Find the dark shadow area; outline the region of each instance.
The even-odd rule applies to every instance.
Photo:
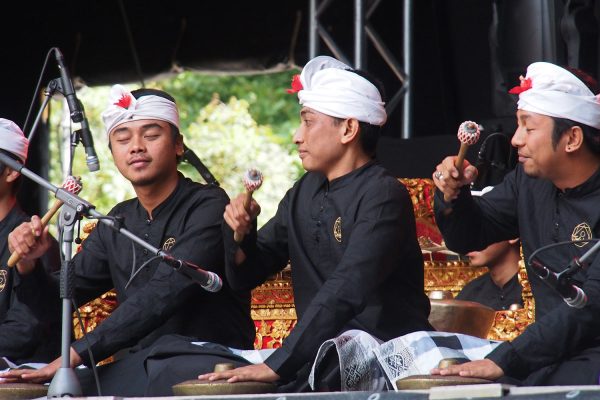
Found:
[[[59,0],[44,2],[14,2],[0,29],[5,58],[0,68],[4,81],[0,115],[22,125],[33,98],[39,99],[34,93],[47,52],[54,46],[59,47],[74,78],[91,86],[119,82],[141,82],[162,73],[191,69],[238,73],[261,72],[304,65],[308,56],[308,0],[265,0],[248,2],[165,0]],[[456,128],[463,120],[473,120],[483,125],[487,132],[502,132],[509,136],[514,130],[515,99],[507,93],[532,61],[547,61],[583,69],[598,76],[598,19],[600,3],[589,0],[413,0],[413,51],[414,73],[411,79],[414,97],[413,139],[433,137],[430,141],[438,144],[430,152],[451,154],[459,148],[455,141]],[[403,61],[402,36],[403,1],[382,0],[368,21],[399,62]],[[334,0],[321,18],[321,25],[336,41],[349,59],[353,59],[353,1]],[[400,83],[371,42],[367,40],[365,69],[382,80],[389,98],[399,90]],[[48,161],[44,124],[31,148],[30,167],[42,176]],[[383,136],[393,139],[401,138],[402,107],[400,103],[390,114]],[[23,189],[29,195],[24,205],[29,213],[41,207],[32,187],[25,184]],[[59,75],[56,63],[52,57],[41,80],[43,86]],[[407,162],[405,175],[421,175],[424,170],[411,168],[417,163]],[[332,54],[321,39],[319,54]],[[447,140],[435,139],[441,136],[450,136]],[[374,1],[365,1],[368,9]]]

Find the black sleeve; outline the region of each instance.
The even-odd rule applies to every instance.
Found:
[[[472,197],[468,185],[462,188],[457,199],[450,202],[445,202],[441,191],[436,189],[434,197],[434,206],[436,222],[444,238],[445,243],[448,248],[462,255],[475,250],[481,250],[493,243],[517,238],[519,234],[519,228],[517,216],[518,193],[516,189],[517,185],[515,171],[511,171],[505,178],[502,183],[498,184],[490,191],[476,198]]]
[[[88,366],[90,361],[86,350],[88,341],[95,357],[99,360],[106,358],[121,349],[135,344],[153,330],[160,326],[183,304],[187,301],[197,288],[197,284],[162,261],[149,282],[115,309],[98,327],[84,338],[73,343],[73,347]],[[190,206],[190,215],[175,246],[171,250],[171,254],[175,257],[189,261],[205,269],[221,274],[222,268],[223,247],[221,226],[226,200],[225,195],[204,199]]]
[[[32,295],[35,296],[39,295],[38,285],[45,282],[44,272],[41,267],[35,270],[32,274],[42,276],[32,277],[29,288],[21,290],[19,296],[17,294],[17,288],[10,293],[10,303],[4,319],[0,325],[0,355],[8,358],[14,361],[25,358],[34,353],[36,348],[43,339],[43,333],[41,319],[44,315],[46,310],[42,308],[45,302],[37,301],[27,304],[19,300],[19,297],[32,299]]]
[[[277,214],[263,226],[257,234],[255,220],[253,232],[247,235],[239,246],[233,239],[233,232],[227,224],[223,222],[223,235],[226,251],[225,259],[227,279],[235,290],[250,290],[264,282],[268,277],[281,270],[287,265],[289,259],[287,226],[288,208],[290,192],[288,192],[278,206]],[[240,247],[246,256],[246,260],[240,265],[235,265],[235,254]]]
[[[319,347],[324,341],[337,335],[348,322],[364,310],[369,298],[374,292],[399,266],[398,260],[403,251],[403,246],[408,245],[409,234],[414,241],[414,224],[413,209],[407,192],[402,190],[398,181],[377,190],[367,191],[356,220],[344,254],[334,271],[321,287],[288,337],[283,342],[282,347],[278,349],[266,360],[266,364],[280,376],[286,378],[293,377],[301,366],[312,360]]]
[[[35,350],[41,346],[43,341],[53,340],[43,336],[48,333],[59,335],[59,332],[46,332],[53,323],[61,319],[59,293],[49,276],[50,272],[57,269],[60,265],[60,257],[58,251],[58,245],[55,239],[51,238],[51,247],[47,253],[37,261],[34,271],[26,276],[19,275],[16,268],[10,270],[7,286],[11,288],[8,308],[5,316],[0,326],[0,355],[15,361],[21,360],[35,354],[42,355]]]
[[[73,256],[71,266],[74,276],[74,280],[72,289],[73,297],[78,307],[96,298],[113,287],[106,256],[108,253],[98,235],[98,230],[97,226],[83,243],[83,250]],[[21,275],[17,277],[20,289],[18,292],[21,299],[29,304],[36,302],[43,302],[49,298],[60,297],[60,272],[61,266],[59,260],[57,268],[56,261],[46,265],[47,256],[39,260],[36,269],[37,274]],[[51,245],[52,258],[57,250]],[[20,294],[26,289],[29,295]],[[43,277],[42,271],[46,271]]]

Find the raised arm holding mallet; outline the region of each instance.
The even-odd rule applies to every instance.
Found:
[[[63,183],[62,188],[69,192],[73,194],[78,195],[82,189],[82,185],[80,177],[68,176]],[[42,228],[45,227],[54,215],[60,208],[63,204],[62,200],[57,199],[43,217],[41,218]],[[17,253],[13,253],[10,257],[7,262],[8,267],[13,267],[19,262],[20,258]]]
[[[258,169],[254,168],[249,168],[246,172],[243,178],[243,181],[245,189],[245,195],[243,205],[245,210],[248,211],[250,206],[251,201],[253,192],[259,188],[263,182],[263,178],[262,174]],[[245,235],[234,231],[234,240],[239,244],[243,239]]]

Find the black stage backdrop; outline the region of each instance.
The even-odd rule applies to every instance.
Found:
[[[308,60],[308,0],[204,1],[169,0],[59,0],[40,2],[26,1],[12,3],[0,27],[0,38],[4,55],[0,70],[3,79],[0,115],[22,125],[33,97],[46,54],[52,46],[59,47],[74,78],[92,86],[117,82],[138,82],[177,67],[227,71],[264,71],[280,65],[302,65]],[[528,64],[534,61],[551,61],[584,69],[598,75],[598,18],[600,3],[588,0],[413,0],[414,73],[411,80],[414,97],[413,133],[414,145],[401,140],[402,105],[392,112],[383,133],[388,140],[381,154],[390,168],[401,176],[429,176],[441,153],[452,154],[457,151],[456,130],[463,120],[474,120],[483,125],[486,133],[499,132],[509,135],[513,132],[515,100],[505,92],[515,85]],[[382,0],[369,21],[395,56],[402,63],[402,0]],[[333,0],[321,18],[322,25],[336,40],[349,59],[353,59],[353,0]],[[366,69],[382,81],[389,96],[394,95],[400,84],[370,42],[367,46]],[[32,145],[28,167],[44,177],[48,164],[46,127],[42,124]],[[25,179],[23,204],[27,212],[45,211],[47,193]],[[398,146],[407,146],[421,150],[433,160],[423,168],[405,161],[415,153],[391,152]],[[44,85],[59,74],[52,58],[42,81]],[[431,139],[432,146],[425,146],[425,137],[451,136],[449,140]],[[321,40],[321,54],[331,54]],[[40,107],[37,96],[34,111]],[[366,0],[367,9],[374,0]]]

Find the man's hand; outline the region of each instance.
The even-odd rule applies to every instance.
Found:
[[[229,203],[226,207],[224,215],[224,219],[234,232],[244,235],[248,234],[252,226],[252,222],[259,214],[261,209],[254,199],[251,200],[249,210],[245,209],[243,204],[244,202],[245,194],[240,194]]]
[[[227,371],[210,373],[199,375],[197,379],[211,381],[225,379],[230,383],[247,381],[260,382],[266,382],[268,383],[277,381],[280,377],[274,371],[265,364],[264,363],[258,364],[246,366]]]
[[[429,372],[433,375],[456,375],[465,377],[482,378],[482,379],[495,380],[503,376],[504,374],[503,370],[496,364],[492,361],[488,359],[484,359],[482,360],[477,360],[461,364],[450,366],[446,368],[435,368]]]
[[[436,171],[432,175],[433,180],[437,188],[444,194],[444,198],[448,200],[452,200],[456,199],[460,191],[460,188],[466,185],[469,185],[474,182],[478,175],[478,170],[466,160],[463,161],[463,171],[461,174],[454,164],[456,156],[447,157],[436,167]]]
[[[47,251],[51,244],[51,242],[48,231],[48,226],[43,227],[41,220],[38,216],[33,216],[30,222],[24,222],[13,230],[8,237],[8,242],[10,253],[15,253],[20,257],[20,261],[16,265],[20,274],[25,275],[31,273],[35,266],[35,261],[43,255]]]
[[[0,374],[0,382],[5,383],[23,382],[38,383],[44,383],[49,381],[53,378],[57,371],[61,367],[62,361],[62,357],[60,357],[44,367],[36,370],[28,369],[17,369],[8,371]],[[72,368],[80,365],[82,361],[80,357],[73,348],[70,348],[70,364]]]

